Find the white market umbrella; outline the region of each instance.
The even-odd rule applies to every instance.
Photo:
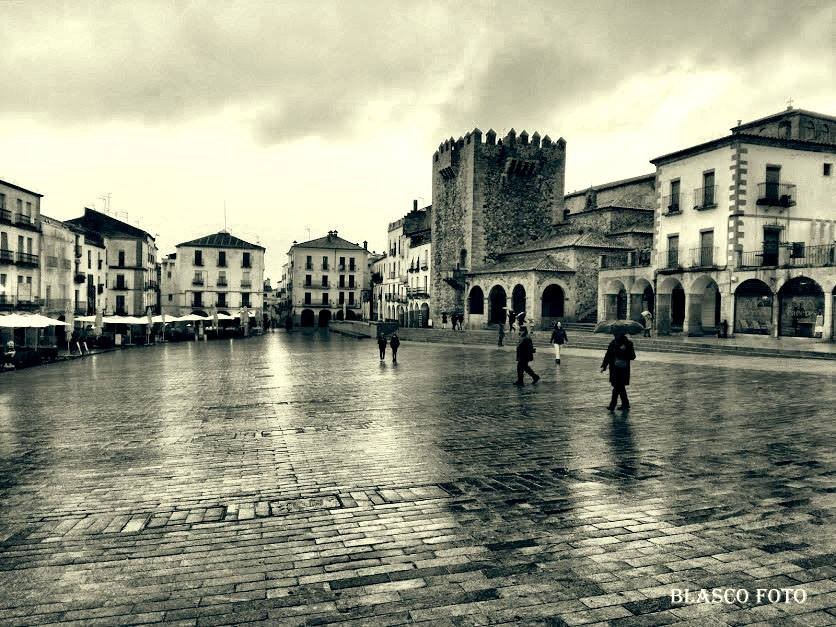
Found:
[[[78,316],[74,318],[75,321],[80,322],[95,322],[96,318],[96,316],[92,315],[84,315],[82,316]]]

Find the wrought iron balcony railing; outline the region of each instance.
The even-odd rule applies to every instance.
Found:
[[[0,221],[11,223],[12,221],[12,212],[4,208],[0,209]]]
[[[679,249],[669,249],[669,250],[660,251],[659,262],[660,267],[664,269],[674,269],[681,268]]]
[[[787,183],[780,183],[764,182],[758,184],[758,192],[757,205],[766,206],[772,206],[786,208],[796,205],[796,185]]]
[[[37,255],[31,253],[21,252],[17,252],[17,265],[39,266],[39,260]]]
[[[625,254],[621,254],[607,255],[601,258],[601,269],[622,269],[634,267],[649,267],[651,264],[651,250],[636,250],[629,251]]]
[[[694,208],[699,211],[715,208],[717,205],[718,193],[718,186],[714,185],[694,189]]]
[[[831,267],[836,266],[836,244],[829,244],[808,246],[805,242],[793,242],[778,247],[753,251],[745,251],[738,254],[737,268],[784,267]]]
[[[708,268],[715,267],[718,262],[718,249],[714,247],[701,247],[690,250],[690,267],[695,268]]]
[[[10,264],[14,262],[14,255],[13,251],[5,249],[0,249],[0,263]]]

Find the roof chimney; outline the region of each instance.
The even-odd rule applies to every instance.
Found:
[[[363,242],[363,246],[364,250],[368,250],[367,246],[368,244],[368,243],[365,239]]]
[[[415,199],[413,201],[413,211],[417,211],[418,209],[418,201],[419,200]]]

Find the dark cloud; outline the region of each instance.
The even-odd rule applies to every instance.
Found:
[[[814,26],[832,23],[832,8],[826,3],[794,3],[790,10],[784,2],[694,4],[681,2],[511,3],[399,3],[393,2],[79,3],[5,2],[0,7],[0,74],[9,88],[0,89],[0,113],[27,113],[61,125],[124,118],[164,124],[233,108],[253,124],[254,133],[264,142],[275,143],[310,135],[344,137],[361,127],[389,121],[419,106],[438,113],[441,135],[458,134],[475,125],[535,125],[548,114],[614,88],[626,78],[680,66],[736,68],[755,88],[769,78],[755,73],[769,67],[769,59],[806,49],[829,77],[833,69],[831,29]]]

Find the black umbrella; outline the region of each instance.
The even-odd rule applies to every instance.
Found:
[[[636,334],[644,332],[644,327],[640,324],[631,320],[607,320],[597,324],[594,330],[595,333],[603,333],[614,334],[618,333],[629,334]]]

